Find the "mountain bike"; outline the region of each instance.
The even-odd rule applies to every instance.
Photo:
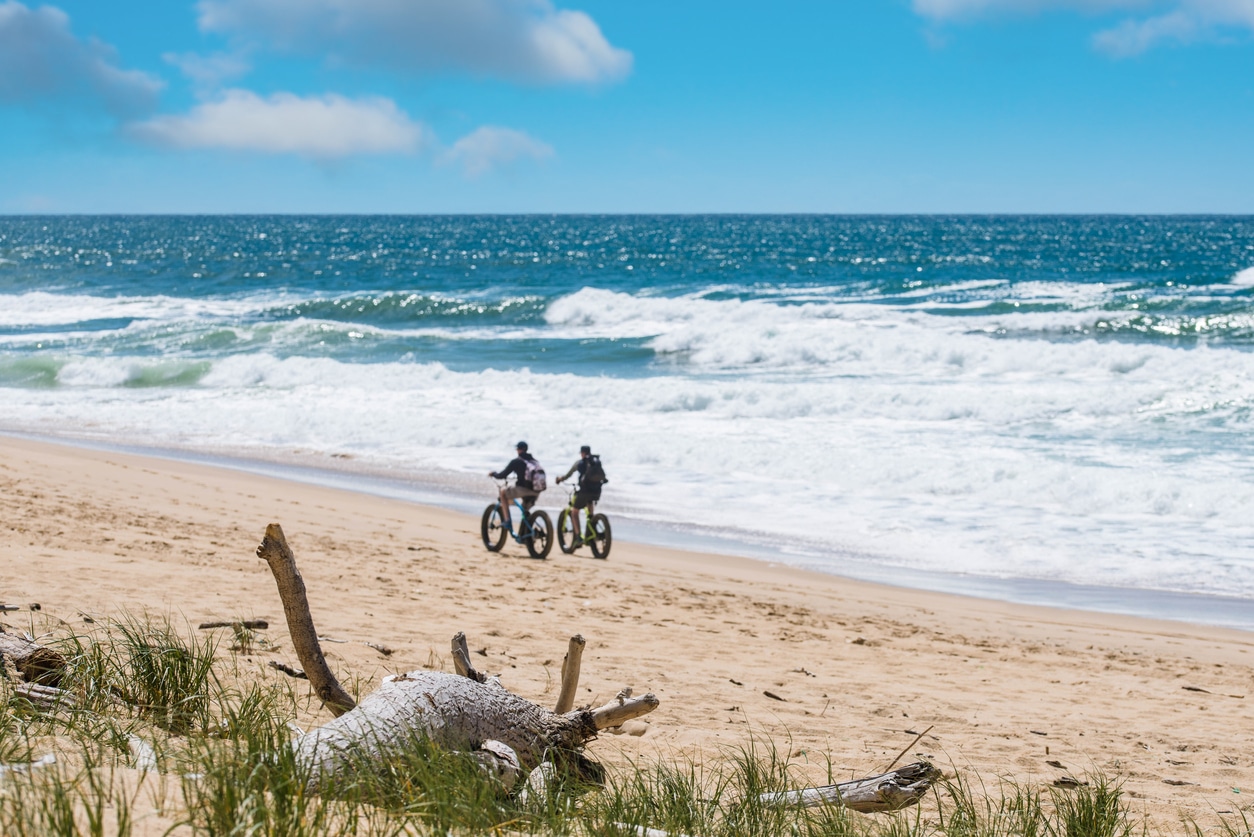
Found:
[[[575,531],[575,497],[577,492],[573,489],[568,492],[568,504],[559,514],[557,525],[558,543],[563,553],[571,554],[586,543],[591,549],[593,557],[600,559],[607,559],[612,543],[612,530],[608,518],[603,513],[594,513],[596,503],[592,503],[584,510],[585,530],[582,534]]]
[[[508,526],[503,524],[503,515],[499,501],[486,506],[481,519],[481,534],[484,545],[491,552],[500,552],[508,535],[512,536],[515,541],[525,545],[531,557],[535,559],[546,559],[552,547],[553,523],[545,511],[531,511],[536,498],[519,499],[515,497],[514,504],[518,513],[512,513]],[[515,520],[519,521],[517,531],[513,528]]]

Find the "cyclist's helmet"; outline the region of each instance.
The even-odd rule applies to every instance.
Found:
[[[580,449],[580,454],[591,454],[591,447],[587,445],[583,445]]]
[[[516,446],[516,449],[525,452],[528,450],[528,445],[526,441],[519,441]]]

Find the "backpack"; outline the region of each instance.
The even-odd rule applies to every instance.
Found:
[[[533,458],[525,460],[525,468],[524,479],[531,482],[533,489],[539,492],[545,491],[547,487],[546,475],[544,469],[538,461]]]
[[[608,482],[608,480],[598,455],[589,455],[589,464],[583,477],[583,481],[596,484],[600,484]]]

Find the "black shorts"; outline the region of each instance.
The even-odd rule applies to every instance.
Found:
[[[600,500],[602,487],[600,483],[590,483],[592,484],[580,485],[574,497],[574,508],[579,509],[586,508],[589,504]]]

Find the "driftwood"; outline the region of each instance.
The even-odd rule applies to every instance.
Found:
[[[47,686],[36,683],[24,683],[16,686],[13,690],[14,695],[21,697],[33,705],[44,711],[55,711],[59,709],[74,709],[78,707],[77,697],[71,692],[52,686]]]
[[[458,632],[452,639],[452,655],[456,672],[460,675],[481,683],[486,682],[486,676],[475,669],[469,658],[468,644],[464,632]]]
[[[379,689],[356,704],[341,687],[323,658],[309,610],[304,585],[280,526],[271,523],[257,552],[268,564],[276,580],[298,658],[318,697],[338,716],[324,726],[298,737],[293,744],[300,759],[311,771],[313,787],[322,786],[422,737],[448,749],[473,752],[479,762],[503,777],[517,774],[518,766],[530,770],[548,759],[581,763],[583,745],[603,730],[654,710],[660,703],[652,694],[632,699],[629,688],[604,707],[556,713],[506,690],[497,678],[484,677],[471,666],[464,635],[455,636],[452,645],[456,674],[422,670],[386,677]]]
[[[260,619],[253,620],[207,621],[199,624],[198,628],[202,630],[228,627],[232,628],[254,630],[265,630],[269,628],[268,620]]]
[[[310,613],[303,580],[296,566],[294,557],[284,538],[281,528],[275,523],[267,527],[264,540],[257,550],[257,555],[266,561],[276,581],[293,645],[304,671],[320,700],[338,717],[355,707],[355,701],[345,692],[327,666]]]
[[[799,805],[803,807],[815,807],[821,805],[838,805],[863,813],[875,813],[898,810],[918,803],[942,772],[928,762],[919,762],[885,774],[833,785],[788,792],[763,794],[758,798],[767,805]],[[638,837],[690,837],[676,832],[670,832],[645,826],[615,823],[616,828]]]
[[[581,665],[581,658],[586,642],[582,635],[576,635],[570,638],[567,654],[563,661],[561,687],[555,710],[558,714],[570,711],[574,706],[574,699],[577,689]]]
[[[937,768],[928,762],[918,762],[884,774],[832,785],[780,793],[764,794],[760,799],[767,804],[814,806],[827,804],[840,805],[862,813],[893,811],[916,804],[926,794],[932,783],[942,775]]]
[[[275,577],[297,654],[317,694],[338,716],[326,725],[300,736],[292,743],[299,758],[310,770],[312,789],[327,785],[406,746],[417,736],[449,749],[469,752],[507,787],[512,787],[522,768],[531,772],[523,796],[543,797],[557,762],[583,764],[582,747],[599,732],[653,711],[660,703],[652,693],[636,699],[627,687],[605,706],[572,710],[585,640],[579,635],[570,638],[556,711],[548,710],[505,689],[498,678],[479,673],[470,661],[466,636],[459,632],[450,643],[456,673],[420,670],[386,677],[378,690],[354,705],[326,665],[308,608],[304,586],[280,527],[271,523],[257,553],[267,561]],[[763,795],[762,803],[785,805],[839,804],[860,812],[892,811],[917,803],[940,774],[931,764],[920,762],[881,775],[825,787]]]
[[[6,633],[0,627],[0,657],[12,663],[17,670],[27,682],[54,686],[59,684],[66,665],[66,660],[59,652],[45,647],[16,634]]]
[[[272,668],[294,678],[307,680],[308,678],[304,672],[294,668],[278,661],[270,661],[267,665]]]

